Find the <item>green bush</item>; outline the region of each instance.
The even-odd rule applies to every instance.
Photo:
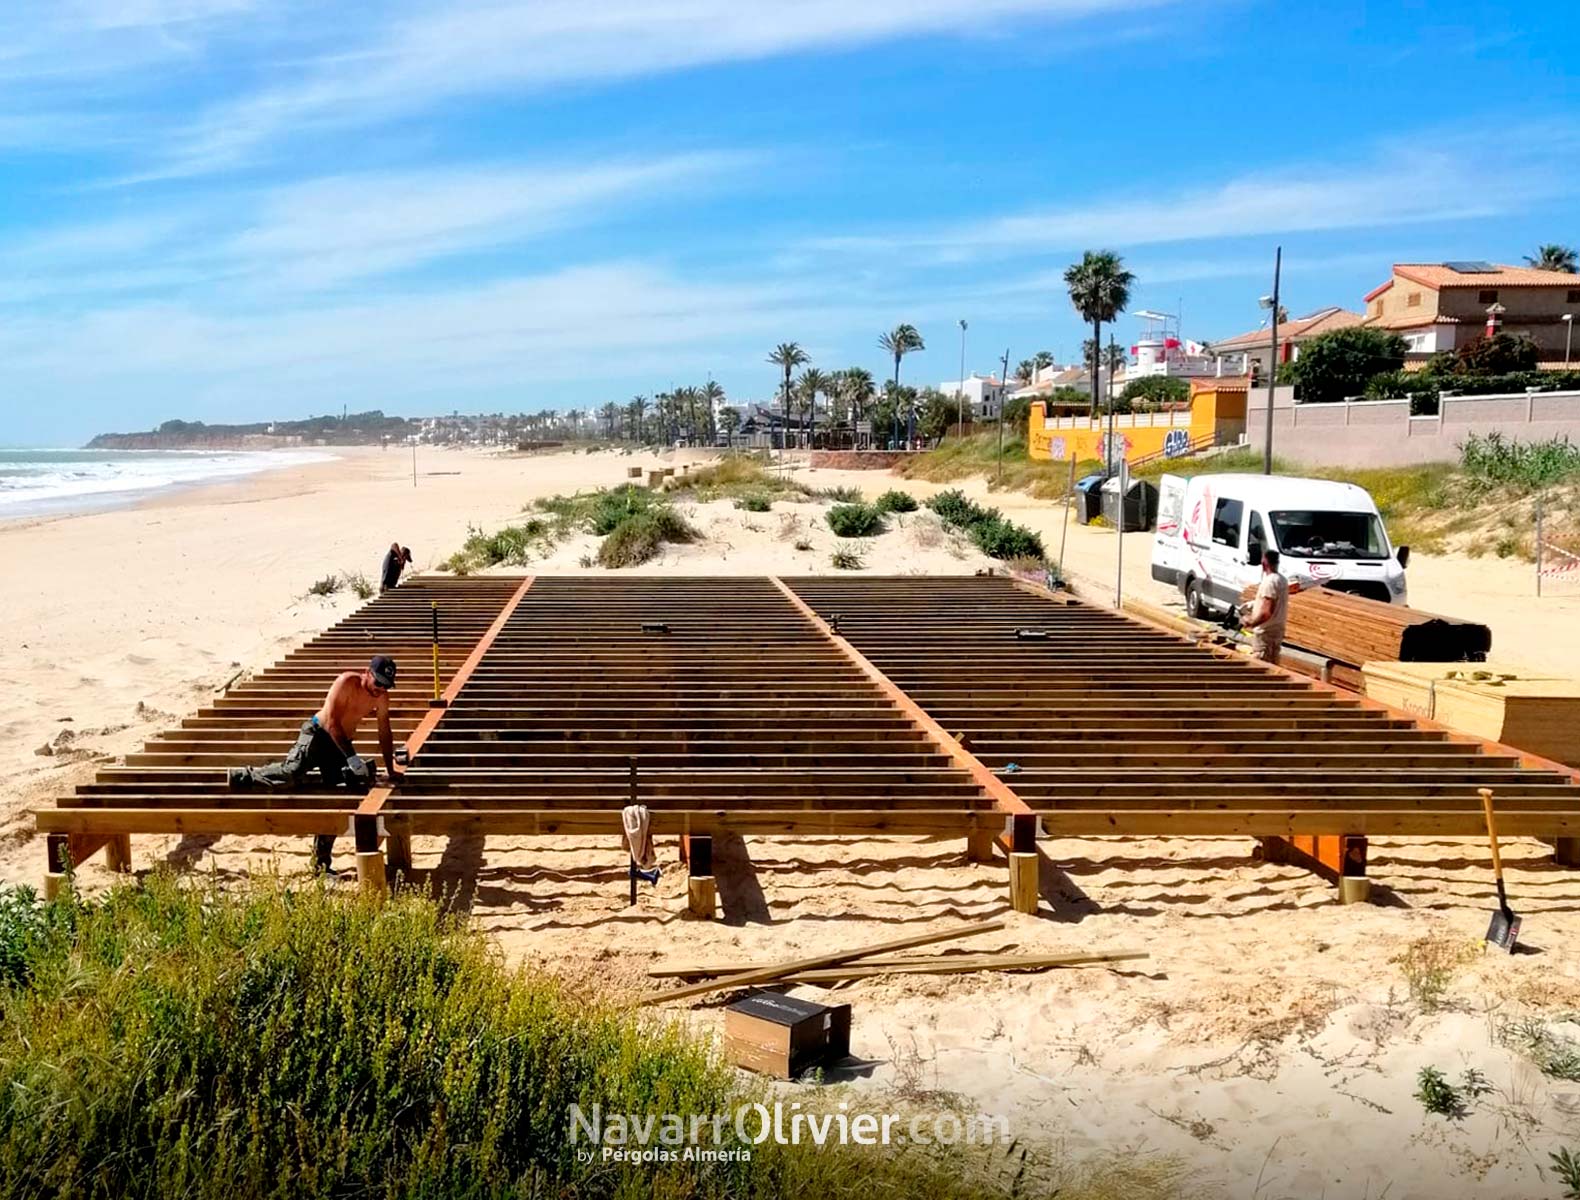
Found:
[[[600,491],[594,494],[590,523],[591,531],[601,536],[610,534],[627,518],[646,512],[662,504],[661,500],[649,489],[633,484],[625,484],[614,488]]]
[[[1504,484],[1534,490],[1565,481],[1580,474],[1580,448],[1562,437],[1536,442],[1521,442],[1505,439],[1501,433],[1494,431],[1484,436],[1472,434],[1460,445],[1461,466],[1474,481],[1486,484]]]
[[[991,520],[981,521],[970,527],[970,538],[984,554],[997,559],[1025,559],[1041,561],[1047,557],[1039,535],[1031,530],[1001,518]]]
[[[313,885],[293,890],[265,881],[239,893],[194,888],[156,875],[87,904],[68,896],[41,911],[29,895],[0,893],[0,943],[22,963],[0,986],[0,1193],[5,1196],[217,1200],[259,1196],[506,1197],[984,1196],[1009,1193],[1024,1150],[885,1153],[864,1147],[752,1146],[750,1162],[579,1163],[570,1139],[570,1108],[709,1116],[767,1096],[763,1086],[743,1080],[682,1029],[565,992],[551,977],[505,968],[488,942],[425,898],[403,895],[380,905]],[[1078,1178],[1031,1160],[1061,1196],[1178,1194],[1167,1165],[1098,1168]]]
[[[885,526],[882,512],[874,505],[858,504],[837,504],[829,510],[826,518],[828,526],[838,537],[872,537],[884,532]]]
[[[985,511],[970,500],[959,489],[950,489],[937,494],[926,502],[928,508],[935,512],[946,524],[962,527],[968,526],[985,515]]]
[[[810,497],[817,499],[825,499],[840,503],[859,504],[863,502],[863,494],[859,488],[852,486],[843,485],[823,488],[806,488],[806,494]]]
[[[771,497],[757,493],[743,496],[735,501],[734,507],[740,510],[751,512],[767,512],[771,510]]]
[[[831,564],[835,569],[844,570],[861,570],[865,565],[864,553],[858,545],[850,544],[841,544],[831,554]]]
[[[919,504],[912,495],[906,492],[895,489],[890,489],[879,496],[874,505],[881,513],[909,513],[917,510]]]
[[[338,593],[344,584],[340,576],[331,574],[315,581],[309,586],[307,594],[313,596],[329,596]]]
[[[696,530],[678,514],[666,507],[656,507],[634,513],[617,523],[605,538],[599,549],[597,559],[600,565],[610,568],[635,566],[655,558],[666,543],[688,543],[694,541],[698,535]]]

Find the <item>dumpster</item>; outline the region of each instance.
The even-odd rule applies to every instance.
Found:
[[[1159,490],[1146,479],[1129,478],[1125,499],[1122,528],[1127,531],[1151,530],[1156,523]],[[1116,528],[1121,527],[1119,490],[1120,478],[1116,476],[1105,481],[1101,487],[1101,513],[1108,524]]]
[[[1073,503],[1077,523],[1087,525],[1101,513],[1101,499],[1099,488],[1107,477],[1099,472],[1084,477],[1075,484]]]

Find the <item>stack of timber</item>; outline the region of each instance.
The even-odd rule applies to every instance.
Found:
[[[1326,658],[1358,666],[1374,661],[1447,663],[1484,661],[1491,647],[1491,633],[1487,626],[1320,587],[1291,593],[1286,642]],[[1248,590],[1244,598],[1253,599],[1255,590]]]
[[[1366,695],[1393,706],[1426,717],[1461,731],[1518,748],[1567,765],[1580,767],[1580,680],[1526,674],[1513,667],[1492,664],[1455,667],[1438,664],[1402,662],[1372,662],[1363,667]]]

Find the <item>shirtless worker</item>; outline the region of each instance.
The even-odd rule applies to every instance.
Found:
[[[1262,559],[1262,576],[1257,589],[1252,614],[1244,621],[1244,627],[1253,632],[1253,653],[1256,658],[1275,664],[1279,662],[1288,619],[1289,603],[1289,587],[1287,579],[1278,571],[1280,556],[1278,551],[1269,549],[1264,552]]]
[[[396,662],[387,655],[375,655],[365,670],[344,672],[335,679],[318,713],[302,724],[297,740],[282,762],[259,767],[231,768],[227,774],[230,788],[240,790],[261,786],[269,788],[299,788],[313,769],[319,770],[324,786],[335,787],[345,784],[351,791],[367,791],[376,779],[376,768],[356,754],[351,740],[361,722],[370,714],[377,713],[379,748],[390,780],[397,776],[389,714],[388,692],[395,686]],[[315,865],[329,872],[335,835],[315,834]]]

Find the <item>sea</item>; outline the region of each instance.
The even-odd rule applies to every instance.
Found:
[[[66,449],[0,449],[0,521],[21,517],[52,515],[129,503],[166,490],[248,476],[263,471],[333,459],[334,455],[320,450],[217,451],[113,451]]]

